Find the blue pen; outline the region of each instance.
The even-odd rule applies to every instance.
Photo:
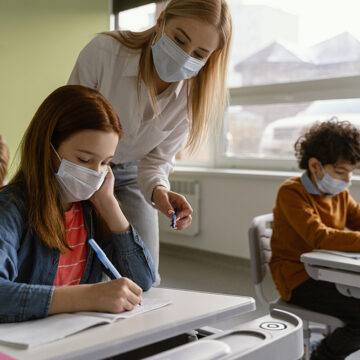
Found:
[[[106,268],[113,274],[116,279],[118,279],[122,277],[120,274],[111,262],[107,257],[104,252],[99,246],[94,239],[90,239],[89,242],[90,246],[92,247],[99,259],[105,267]]]
[[[172,219],[171,226],[174,230],[176,227],[176,223],[177,209],[174,209],[175,212],[174,213],[172,216]]]

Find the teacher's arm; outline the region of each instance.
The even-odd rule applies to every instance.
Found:
[[[180,230],[185,228],[191,224],[191,219],[192,209],[185,197],[180,194],[171,191],[168,176],[173,170],[175,162],[175,156],[183,147],[187,138],[188,132],[188,124],[185,118],[179,124],[168,136],[165,140],[164,140],[140,161],[138,169],[138,180],[139,186],[147,201],[164,214],[171,219],[176,208],[177,212],[176,228]]]

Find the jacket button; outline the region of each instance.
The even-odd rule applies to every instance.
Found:
[[[53,260],[53,264],[58,264],[58,259],[54,258]]]

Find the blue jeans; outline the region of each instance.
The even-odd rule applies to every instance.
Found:
[[[156,279],[154,286],[159,285],[160,281],[160,276],[158,271],[159,265],[159,238],[158,213],[145,199],[140,190],[137,181],[138,161],[119,164],[111,164],[111,166],[115,179],[114,193],[120,203],[121,208],[129,222],[133,225],[148,248],[153,259],[155,269]]]

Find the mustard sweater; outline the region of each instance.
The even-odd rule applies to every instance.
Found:
[[[274,215],[273,231],[271,240],[272,256],[270,263],[271,273],[278,290],[284,300],[290,300],[292,290],[309,278],[299,257],[303,253],[310,252],[314,249],[322,249],[360,252],[360,225],[360,206],[351,196],[348,189],[333,197],[310,194],[302,184],[299,177],[294,177],[286,180],[279,189],[275,207],[273,211]],[[346,228],[353,231],[345,231]]]

